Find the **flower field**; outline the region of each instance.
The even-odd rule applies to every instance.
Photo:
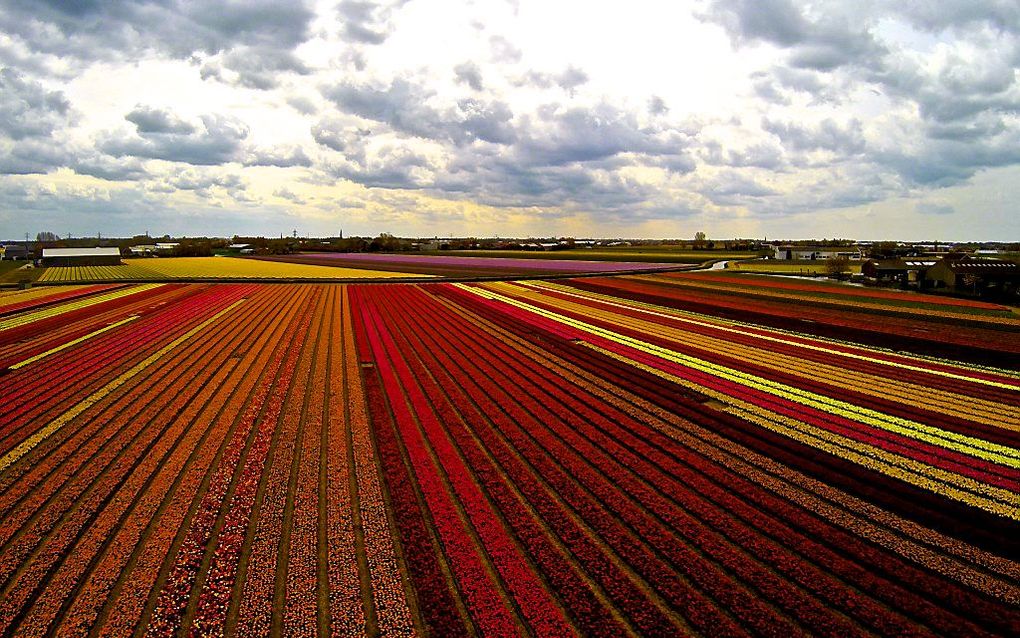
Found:
[[[63,286],[0,295],[0,635],[236,635],[532,636],[814,635],[1006,636],[1020,633],[1020,319],[1010,308],[971,301],[709,273],[666,273],[547,281],[405,284],[163,283]]]
[[[276,262],[226,257],[165,257],[156,259],[135,260],[116,266],[75,266],[46,268],[38,280],[44,282],[68,282],[105,281],[122,279],[135,280],[214,279],[340,279],[419,277],[424,275],[359,268],[333,268],[316,265]]]
[[[545,274],[575,274],[659,270],[683,267],[676,263],[659,263],[648,261],[629,261],[617,259],[603,261],[578,259],[575,254],[572,258],[509,257],[450,255],[434,255],[407,253],[394,254],[374,253],[301,253],[293,255],[262,257],[258,259],[274,262],[339,267],[405,271],[445,277],[506,277]]]

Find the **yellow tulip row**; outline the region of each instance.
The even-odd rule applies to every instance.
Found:
[[[510,305],[674,363],[768,393],[779,398],[837,415],[1009,467],[1020,468],[1020,450],[884,414],[830,398],[817,395],[673,352],[667,349],[546,310],[496,292],[503,284],[493,284],[484,288],[461,286],[472,293]],[[1013,508],[1012,514],[1020,519],[1020,495],[945,469],[936,467],[771,411],[669,374],[670,380],[688,386],[697,385],[697,390],[733,406],[741,405],[741,416],[764,427],[865,466],[947,495],[958,500],[973,501],[983,508],[1003,513]],[[615,353],[614,357],[662,376],[668,374]]]
[[[1016,390],[1020,387],[1015,383],[1008,383],[1009,380],[1020,380],[1020,372],[947,360],[935,357],[897,352],[874,346],[866,346],[849,341],[805,334],[779,328],[767,327],[731,319],[722,319],[708,315],[651,304],[577,289],[553,282],[515,282],[520,286],[552,290],[565,295],[596,300],[606,305],[630,309],[654,316],[665,317],[695,325],[706,326],[725,332],[740,334],[749,334],[766,341],[799,347],[914,372],[923,372],[954,379],[963,380],[999,388]],[[950,364],[959,372],[950,372],[929,367],[925,363]],[[1002,382],[974,376],[966,372],[976,372],[1004,377]],[[892,354],[899,360],[893,362],[885,358],[859,353]],[[824,345],[831,344],[853,348],[855,352],[849,352]],[[801,343],[799,339],[808,339],[814,343]],[[783,337],[795,337],[797,341]],[[902,363],[909,360],[917,363]]]
[[[684,354],[555,313],[500,295],[502,300],[553,320],[634,348],[645,353],[721,378],[744,385],[793,402],[875,427],[1007,466],[1020,468],[1020,450],[884,413],[781,383]],[[646,322],[636,324],[628,318],[546,297],[540,300],[555,307],[581,312],[647,333],[659,332],[662,327]],[[521,296],[537,300],[538,293],[524,292]],[[505,288],[508,284],[495,284],[492,288]]]
[[[849,367],[842,367],[809,361],[793,356],[734,343],[726,340],[702,335],[614,313],[595,310],[588,306],[570,305],[566,302],[546,296],[535,298],[569,311],[589,313],[607,322],[672,341],[680,345],[708,350],[764,366],[773,367],[806,379],[823,379],[829,385],[859,392],[884,399],[910,403],[916,406],[994,426],[1020,431],[1020,409],[1005,404],[926,387],[881,376],[856,372]],[[791,344],[799,348],[805,344]],[[832,352],[838,356],[846,353]]]
[[[650,275],[633,275],[626,278],[685,288],[704,289],[720,292],[728,291],[764,299],[782,299],[814,304],[823,303],[827,305],[836,305],[859,309],[915,315],[919,312],[918,307],[857,301],[846,297],[827,297],[823,299],[814,295],[778,292],[774,290],[764,292],[760,288],[726,285],[722,285],[717,282],[699,282],[691,278],[679,279]],[[930,309],[922,309],[923,315],[1020,327],[1020,319],[1012,316],[995,316],[971,313],[963,313]]]
[[[869,445],[789,417],[782,416],[703,385],[692,382],[591,344],[582,344],[589,348],[726,404],[726,411],[797,441],[876,471],[961,502],[1020,521],[1020,494],[983,483],[962,475],[879,449]]]
[[[76,310],[137,293],[157,287],[164,284],[141,284],[143,285],[125,287],[104,294],[91,296],[80,300],[14,316],[5,320],[0,320],[0,330],[5,330],[24,325],[40,320],[45,319]]]

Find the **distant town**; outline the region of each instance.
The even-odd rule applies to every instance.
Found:
[[[276,238],[235,236],[230,238],[137,235],[129,238],[100,237],[62,237],[50,232],[39,232],[35,238],[0,243],[0,259],[7,264],[0,271],[0,282],[32,281],[34,271],[53,266],[114,266],[138,259],[227,256],[256,258],[311,253],[406,253],[610,261],[672,262],[710,265],[714,263],[738,272],[805,277],[827,277],[865,285],[942,292],[958,295],[1012,300],[1020,296],[1020,242],[862,241],[841,239],[823,240],[713,239],[700,232],[689,239],[653,240],[646,239],[549,237],[545,238],[400,237],[385,233],[375,236],[300,237],[296,232]]]

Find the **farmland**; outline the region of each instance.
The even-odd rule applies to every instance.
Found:
[[[45,268],[38,279],[43,282],[68,282],[125,280],[222,279],[337,279],[388,278],[414,276],[407,273],[356,268],[327,268],[322,266],[287,263],[274,264],[256,260],[225,257],[214,258],[198,257],[171,257],[167,258],[136,260],[114,266],[74,266]]]
[[[504,277],[561,274],[577,274],[672,269],[683,267],[681,263],[657,262],[648,260],[626,261],[626,255],[615,253],[609,256],[614,259],[583,259],[575,252],[571,258],[560,252],[553,256],[548,254],[477,251],[470,254],[445,251],[441,254],[396,253],[306,253],[261,258],[268,262],[354,268],[367,268],[413,272],[452,278],[475,277]]]
[[[554,280],[403,284],[126,283],[55,286],[0,295],[0,635],[361,635],[505,636],[748,635],[1017,635],[1020,625],[1020,316],[1011,308],[985,302],[712,272],[669,272]]]

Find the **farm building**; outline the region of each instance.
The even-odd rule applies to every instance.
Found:
[[[133,246],[129,248],[132,255],[139,256],[150,256],[155,254],[166,255],[171,255],[179,244],[177,243],[157,243],[153,244],[149,244]]]
[[[0,259],[14,260],[15,259],[26,259],[28,255],[28,251],[26,247],[18,244],[11,244],[7,245],[0,245]]]
[[[862,274],[867,278],[880,282],[896,282],[904,286],[913,285],[924,288],[926,272],[938,262],[936,260],[924,259],[888,259],[884,260],[869,260],[862,265]]]
[[[119,247],[93,247],[91,248],[44,248],[42,252],[42,261],[44,266],[98,266],[117,265],[121,264]]]
[[[1014,291],[1020,286],[1020,264],[1008,260],[966,257],[957,260],[944,259],[928,270],[926,277],[933,287],[954,290],[959,292],[982,293],[997,290],[1005,292]]]
[[[859,260],[863,257],[860,249],[855,247],[798,245],[781,245],[773,247],[773,258],[781,260],[822,260],[838,256],[844,256],[852,260]]]

